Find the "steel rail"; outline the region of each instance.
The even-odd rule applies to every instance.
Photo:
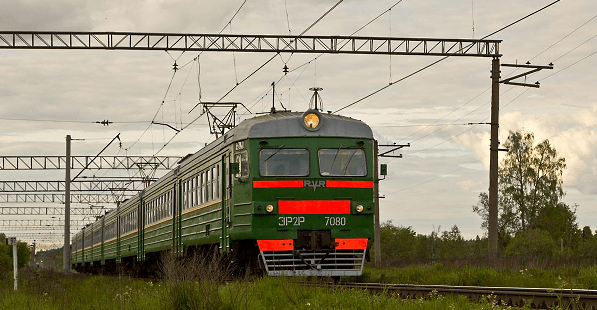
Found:
[[[337,284],[345,288],[369,290],[373,292],[399,296],[402,298],[424,298],[432,296],[435,294],[465,295],[472,299],[476,300],[482,297],[494,298],[495,301],[499,303],[503,302],[512,306],[523,306],[530,302],[531,307],[545,309],[560,306],[566,309],[570,308],[579,309],[597,309],[597,290],[577,289],[545,288],[494,287],[468,286],[426,285],[393,284],[371,283],[356,283],[342,282]]]

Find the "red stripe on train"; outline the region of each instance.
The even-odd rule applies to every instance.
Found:
[[[253,188],[297,188],[304,187],[304,183],[303,180],[277,180],[275,181],[253,181]],[[333,188],[373,188],[373,181],[349,181],[327,180],[326,183],[326,187]]]
[[[368,239],[366,238],[358,238],[356,239],[335,239],[335,241],[338,245],[337,244],[335,248],[339,250],[348,249],[366,249]]]
[[[284,239],[280,240],[257,240],[259,248],[262,251],[276,251],[293,250],[294,248],[292,239]]]
[[[253,181],[253,188],[276,188],[299,187],[303,187],[303,181],[301,180],[281,180],[277,181]]]
[[[373,182],[371,181],[343,181],[333,180],[329,180],[327,181],[326,182],[326,187],[335,188],[373,188]]]
[[[281,214],[350,214],[350,200],[294,200],[288,201],[280,200],[278,203],[278,213]]]

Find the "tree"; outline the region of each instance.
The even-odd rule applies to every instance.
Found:
[[[418,242],[417,241],[416,234],[412,227],[397,227],[393,225],[391,219],[381,224],[380,229],[380,245],[382,257],[383,260],[391,259],[398,261],[413,260],[416,254]]]
[[[443,231],[440,240],[438,252],[438,256],[443,259],[449,259],[464,258],[468,256],[469,252],[468,248],[464,239],[457,225],[454,225],[450,231]]]
[[[499,195],[498,198],[498,242],[503,249],[518,230],[518,215],[515,211],[514,205],[511,201],[507,200],[507,196]],[[472,207],[474,212],[475,212],[481,216],[483,220],[481,227],[487,230],[488,229],[489,207],[489,199],[488,194],[484,192],[479,194],[479,200],[477,204]]]
[[[0,270],[5,269],[13,268],[13,245],[6,245],[4,240],[0,245]],[[23,267],[28,264],[30,255],[30,250],[27,245],[27,243],[21,242],[17,242],[17,263],[19,267]],[[0,237],[2,237],[1,233]]]
[[[555,206],[545,206],[539,213],[537,223],[537,228],[547,231],[556,242],[563,242],[566,246],[569,249],[574,241],[581,238],[581,233],[576,222],[576,214],[575,209],[573,210],[567,205],[563,203],[559,203]]]
[[[558,250],[556,243],[549,233],[540,229],[532,229],[534,230],[522,231],[517,233],[505,250],[505,255],[508,256],[520,258],[525,260],[550,259],[554,257]]]
[[[583,226],[582,235],[583,239],[592,239],[593,235],[590,226],[585,226],[584,228]]]
[[[499,182],[503,184],[501,194],[511,200],[518,212],[520,223],[520,230],[536,228],[539,211],[546,206],[556,206],[563,196],[562,179],[563,170],[566,168],[565,159],[557,156],[557,152],[546,139],[534,147],[534,134],[520,131],[510,132],[504,146],[508,151],[499,170]]]
[[[549,212],[542,211],[548,207],[557,209],[564,195],[562,187],[563,181],[561,177],[566,166],[564,157],[558,157],[557,151],[552,147],[547,139],[534,146],[534,135],[528,132],[518,131],[514,132],[510,131],[508,138],[503,146],[509,149],[499,167],[498,208],[498,238],[504,246],[512,236],[518,232],[536,228],[549,221]],[[487,193],[481,193],[477,204],[472,207],[474,212],[478,213],[484,220],[481,228],[487,228],[488,210],[488,197]]]

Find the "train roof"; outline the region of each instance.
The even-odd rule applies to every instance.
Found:
[[[233,135],[233,141],[238,141],[250,138],[296,137],[314,137],[318,136],[327,137],[344,137],[372,139],[373,135],[371,128],[363,122],[352,118],[328,113],[321,113],[321,129],[314,131],[307,130],[303,125],[303,112],[291,112],[281,111],[274,113],[266,114],[242,121],[242,122],[228,133]]]

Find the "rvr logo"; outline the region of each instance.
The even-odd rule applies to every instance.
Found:
[[[305,180],[304,183],[304,187],[309,187],[313,188],[314,192],[318,187],[326,187],[326,182],[325,180],[319,181],[313,181]]]

